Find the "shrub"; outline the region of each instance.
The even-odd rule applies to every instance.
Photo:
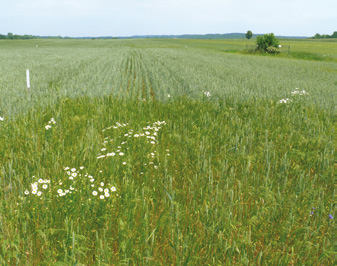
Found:
[[[278,50],[279,49],[275,48],[279,46],[279,39],[272,33],[268,34],[266,34],[262,36],[258,36],[257,39],[257,50],[264,51],[264,52],[268,52],[268,48],[272,47]]]

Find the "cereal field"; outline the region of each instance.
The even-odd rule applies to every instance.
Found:
[[[131,39],[127,40],[56,40],[0,41],[0,265],[290,265],[332,265],[336,254],[334,250],[335,215],[334,148],[334,96],[337,86],[336,42],[311,40],[280,40],[286,45],[291,45],[291,53],[287,55],[252,55],[244,52],[247,40],[191,40]],[[26,86],[26,68],[30,71],[30,93]]]

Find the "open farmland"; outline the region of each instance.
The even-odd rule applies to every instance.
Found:
[[[337,86],[336,41],[281,40],[281,44],[290,44],[295,55],[272,56],[252,55],[237,51],[245,48],[246,40],[150,40],[52,40],[0,41],[0,50],[0,264],[9,265],[300,265],[332,265],[335,255],[333,244],[335,228],[334,139],[334,96]],[[30,69],[31,94],[26,89],[25,70]]]

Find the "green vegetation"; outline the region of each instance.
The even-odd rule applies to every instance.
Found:
[[[332,265],[336,254],[333,246],[335,227],[334,148],[334,103],[332,95],[336,89],[337,63],[333,60],[298,60],[293,57],[249,55],[225,51],[243,49],[247,41],[165,40],[54,40],[0,41],[0,55],[4,63],[0,68],[0,230],[0,264],[7,265],[300,265]],[[305,50],[309,53],[322,54],[329,50],[330,42],[313,40],[291,42],[293,52],[303,53],[304,45],[321,45]],[[25,69],[31,71],[31,95],[25,87]]]
[[[248,40],[251,39],[251,38],[253,35],[252,31],[248,30],[246,34],[246,37]]]
[[[262,36],[258,36],[256,40],[257,48],[255,48],[259,51],[268,52],[266,53],[271,53],[275,54],[276,53],[280,53],[280,50],[278,49],[279,45],[279,39],[275,37],[276,36],[272,33],[268,34],[266,34]]]
[[[9,34],[5,35],[0,34],[0,40],[3,39],[15,40],[20,39],[32,39],[35,37],[31,35],[16,35],[12,33],[7,33]]]
[[[337,38],[337,31],[334,31],[332,35],[324,34],[322,35],[318,33],[314,35],[316,36],[313,37],[313,39],[326,39],[333,38]]]

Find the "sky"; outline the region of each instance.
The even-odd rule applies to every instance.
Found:
[[[272,33],[285,36],[313,36],[317,33],[324,34],[331,34],[337,30],[337,0],[281,0],[277,1],[269,0],[0,0],[0,34],[6,34],[10,32],[14,34],[26,34],[46,36],[62,36],[79,37],[90,36],[94,37],[103,36],[163,35],[197,34],[218,33],[246,33],[249,29],[254,33]]]

